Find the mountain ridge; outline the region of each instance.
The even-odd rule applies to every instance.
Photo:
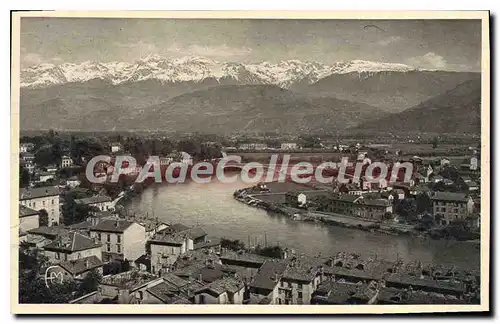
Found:
[[[134,82],[154,79],[166,83],[187,82],[185,81],[198,82],[211,77],[216,80],[227,79],[232,79],[238,82],[249,84],[271,84],[286,88],[290,88],[293,84],[303,82],[310,84],[333,74],[362,73],[375,73],[384,71],[405,72],[422,70],[399,63],[389,63],[358,60],[336,62],[330,65],[312,61],[289,60],[272,63],[266,61],[258,63],[221,62],[201,57],[187,57],[172,59],[156,56],[148,56],[147,58],[130,63],[126,62],[105,62],[87,61],[79,63],[65,63],[57,64],[45,63],[29,67],[21,70],[21,88],[38,88],[73,82],[84,82],[94,79],[100,79],[105,80],[115,85],[127,82]]]

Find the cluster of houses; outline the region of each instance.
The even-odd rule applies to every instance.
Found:
[[[391,220],[396,222],[400,221],[396,209],[396,205],[403,200],[418,204],[417,195],[426,195],[431,205],[426,215],[433,217],[438,225],[446,226],[457,220],[467,221],[472,229],[478,230],[480,226],[480,174],[477,157],[473,156],[468,163],[460,163],[463,159],[453,163],[448,159],[423,159],[416,157],[410,159],[416,169],[409,182],[390,182],[385,179],[381,179],[375,183],[368,181],[362,175],[357,181],[346,173],[347,183],[334,182],[333,186],[317,185],[312,184],[311,188],[303,190],[294,190],[286,193],[284,203],[299,208],[317,207],[314,203],[319,195],[321,199],[321,211],[325,212],[357,217],[373,221]],[[368,159],[367,152],[359,151],[358,161],[364,161]]]
[[[27,170],[30,176],[30,187],[48,182],[61,181],[57,184],[64,186],[76,187],[81,183],[77,176],[73,176],[63,180],[59,179],[58,170],[63,169],[77,167],[74,163],[72,157],[68,154],[61,156],[59,165],[54,164],[43,167],[39,167],[35,162],[35,153],[34,155],[35,145],[32,143],[27,142],[25,143],[21,143],[19,148],[20,154],[20,166]]]

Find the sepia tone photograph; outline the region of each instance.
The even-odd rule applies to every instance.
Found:
[[[47,12],[12,12],[11,203],[12,313],[142,314],[233,313],[375,313],[476,312],[489,310],[490,224],[490,184],[489,11],[391,12]]]

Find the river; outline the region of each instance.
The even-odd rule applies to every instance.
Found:
[[[291,220],[284,216],[270,213],[244,204],[234,199],[232,195],[236,189],[247,187],[249,185],[239,181],[229,184],[213,181],[207,184],[189,182],[182,184],[155,184],[145,190],[126,204],[127,211],[150,215],[170,223],[182,223],[189,226],[200,225],[211,236],[239,239],[247,245],[259,243],[278,244],[294,249],[299,253],[305,253],[311,255],[327,255],[342,251],[358,253],[363,257],[376,257],[394,260],[399,257],[407,261],[418,261],[448,265],[453,264],[460,267],[471,268],[479,268],[480,256],[479,244],[405,236],[398,236],[367,232],[359,230]]]

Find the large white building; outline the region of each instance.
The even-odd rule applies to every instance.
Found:
[[[59,196],[59,191],[57,187],[53,187],[49,187],[29,188],[20,188],[19,200],[21,205],[28,207],[37,211],[45,210],[48,215],[48,225],[52,226],[60,223]]]

